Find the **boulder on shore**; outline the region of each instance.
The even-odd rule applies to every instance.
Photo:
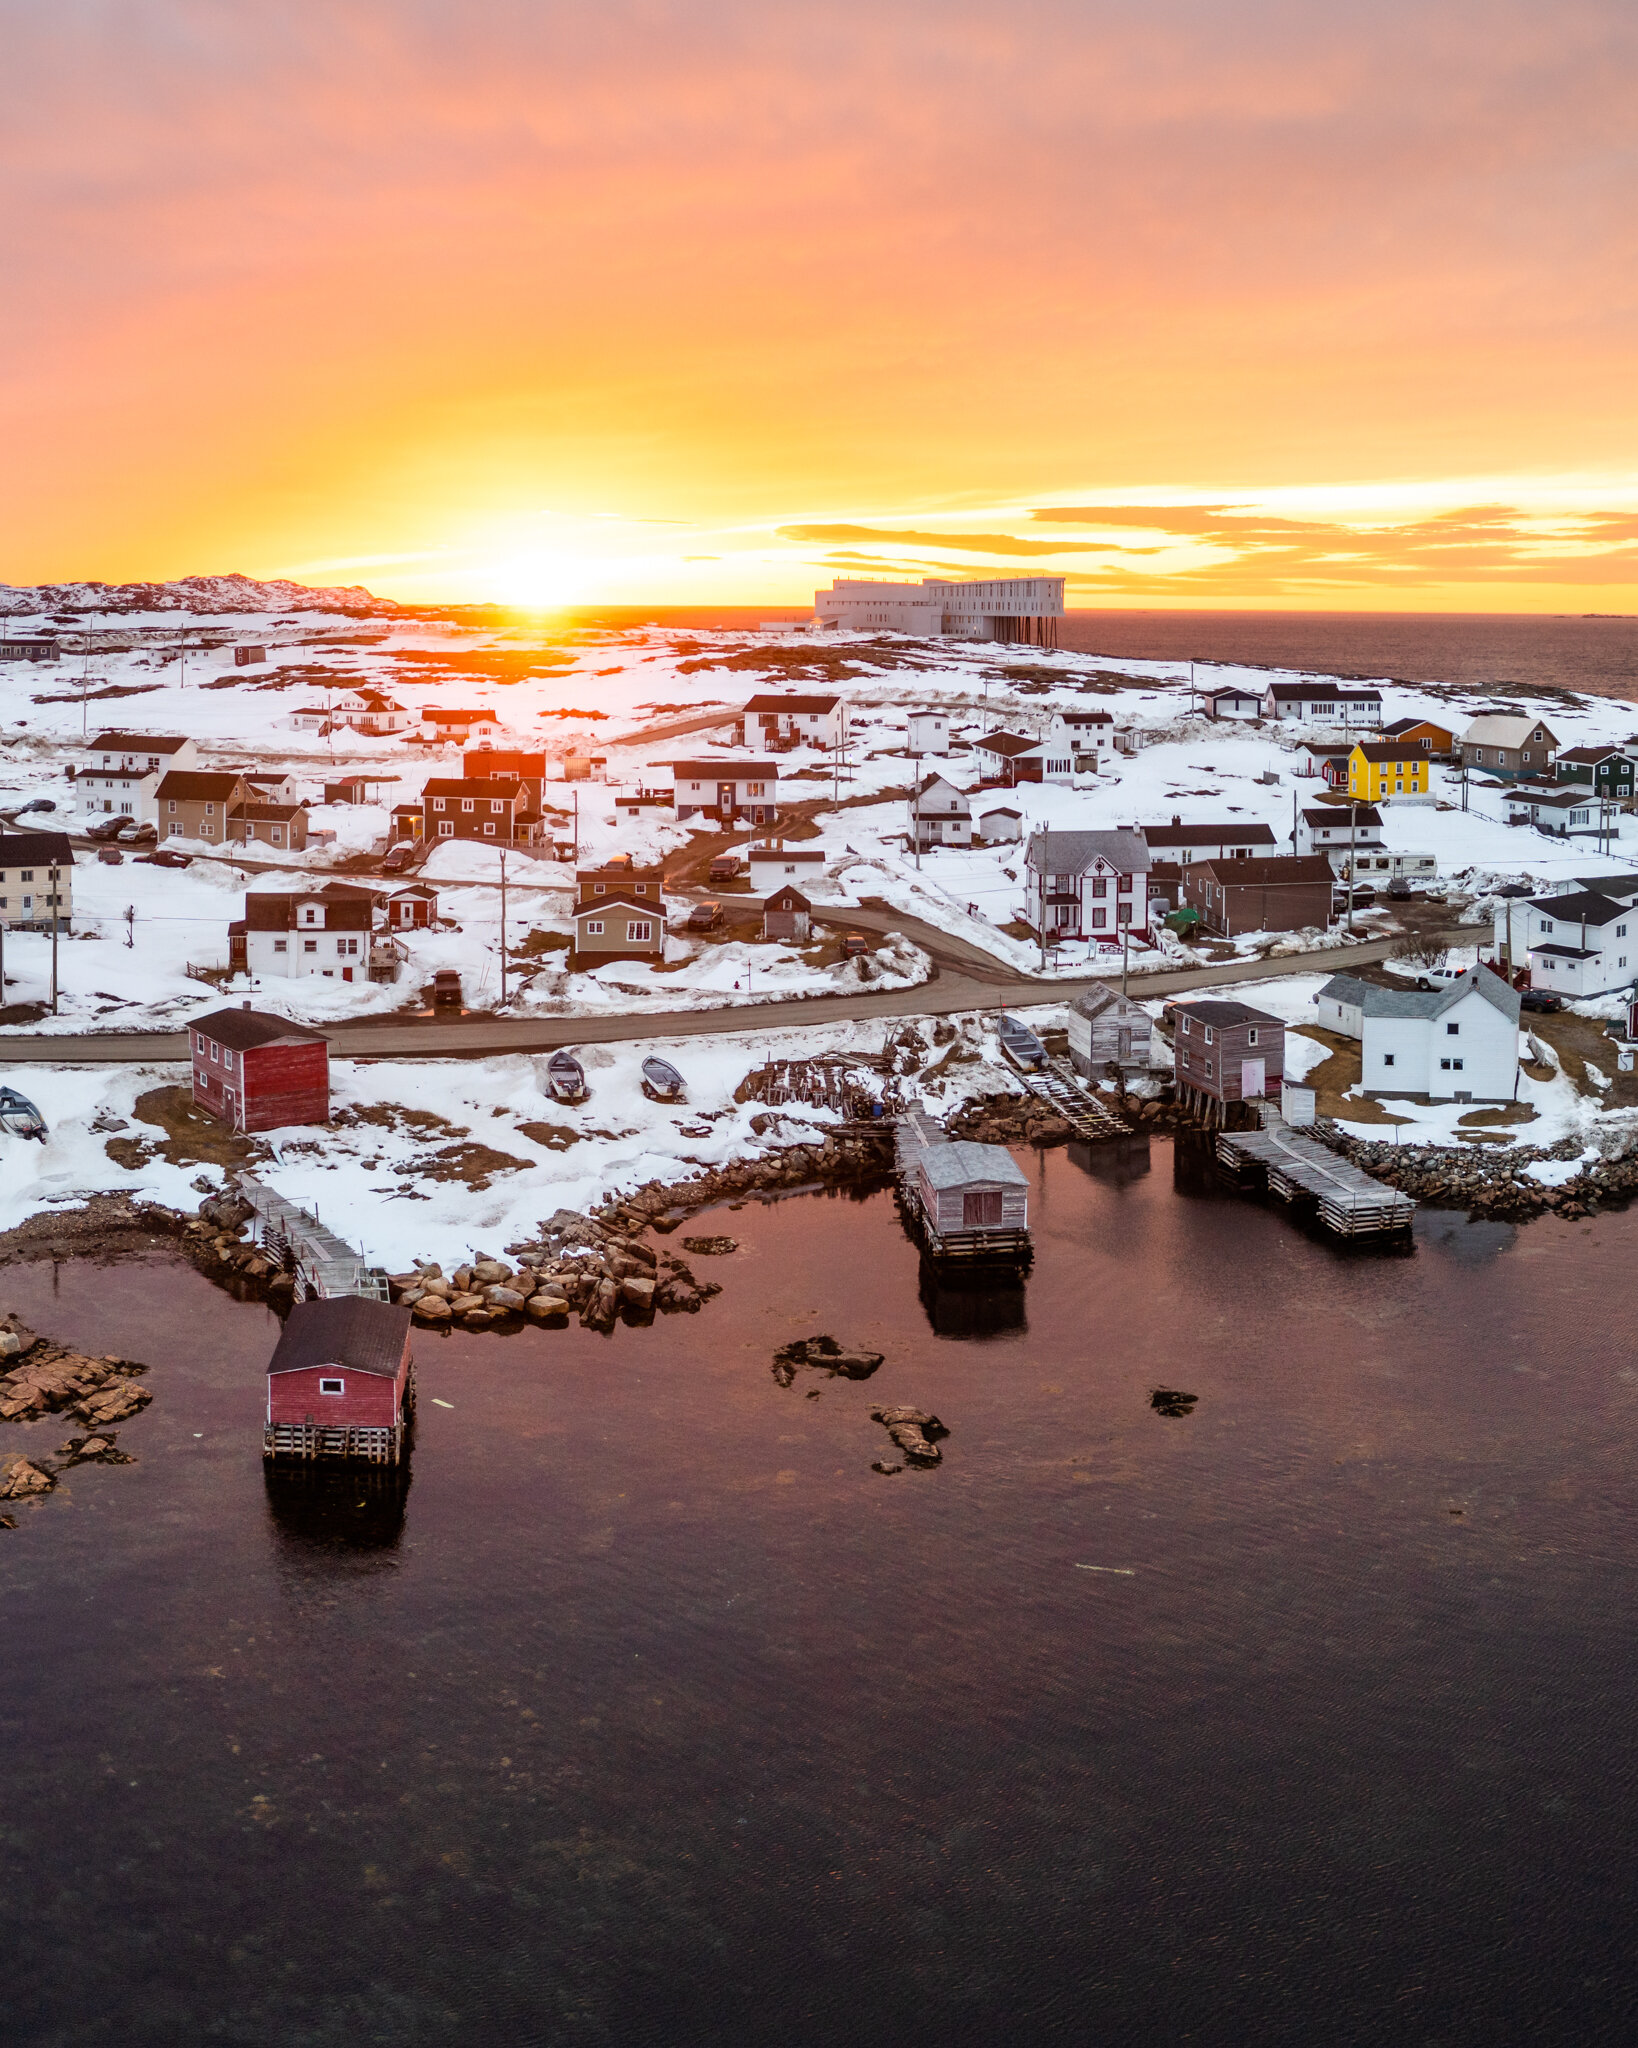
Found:
[[[11,1500],[31,1497],[51,1490],[56,1482],[53,1474],[19,1454],[0,1460],[0,1500]]]

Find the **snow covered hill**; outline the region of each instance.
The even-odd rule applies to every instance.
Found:
[[[238,574],[191,576],[169,582],[113,585],[99,582],[79,582],[28,587],[0,585],[0,616],[31,616],[184,612],[199,615],[231,614],[338,613],[354,616],[399,614],[401,607],[391,600],[377,597],[361,586],[311,587],[283,580],[260,582]]]

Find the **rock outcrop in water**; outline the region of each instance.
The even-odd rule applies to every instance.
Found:
[[[873,1419],[883,1424],[903,1457],[914,1465],[931,1466],[941,1462],[941,1453],[935,1440],[950,1434],[937,1416],[912,1407],[876,1405],[869,1410]]]
[[[88,1461],[131,1463],[107,1425],[133,1415],[152,1398],[136,1378],[146,1370],[142,1365],[113,1356],[91,1357],[37,1335],[12,1313],[0,1321],[0,1423],[29,1423],[51,1413],[70,1412],[89,1428],[86,1435],[70,1438],[57,1452],[67,1465]],[[23,1501],[41,1497],[56,1487],[56,1471],[41,1456],[0,1452],[0,1502]],[[15,1517],[0,1514],[0,1527],[15,1528]]]
[[[788,1344],[773,1354],[772,1373],[782,1387],[791,1387],[798,1369],[823,1370],[829,1376],[858,1380],[870,1377],[883,1363],[884,1353],[843,1347],[831,1334],[820,1334]]]

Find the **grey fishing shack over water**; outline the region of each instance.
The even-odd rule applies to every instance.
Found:
[[[900,1118],[896,1132],[901,1198],[911,1227],[934,1258],[963,1261],[1022,1260],[1029,1256],[1027,1177],[1004,1147],[953,1138],[920,1107],[912,1107]]]

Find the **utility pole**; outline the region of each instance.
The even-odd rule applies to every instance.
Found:
[[[919,872],[921,865],[921,849],[919,827],[919,800],[920,790],[919,755],[912,754],[912,806],[911,813],[913,846],[915,866]]]
[[[1355,931],[1354,913],[1355,891],[1355,879],[1357,871],[1357,803],[1350,800],[1350,843],[1347,930],[1351,937]]]
[[[574,786],[573,801],[573,825],[574,839],[573,862],[577,868],[579,857],[579,800],[578,795],[579,785],[577,781]]]
[[[59,884],[60,868],[54,864],[48,871],[52,897],[51,1006],[54,1017],[58,1012],[59,991],[58,982]]]
[[[1130,922],[1128,912],[1128,920],[1122,927],[1122,994],[1124,1000],[1127,996],[1128,988]]]
[[[506,849],[501,849],[500,856],[501,884],[500,889],[500,1008],[506,1006],[507,948]]]

